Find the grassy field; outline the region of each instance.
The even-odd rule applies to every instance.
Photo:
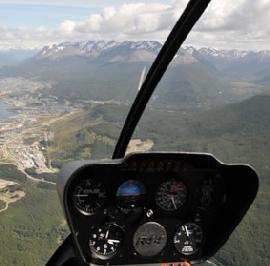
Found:
[[[48,156],[54,166],[59,167],[63,162],[73,160],[79,159],[96,158],[102,158],[105,153],[111,154],[114,146],[115,142],[111,137],[104,134],[98,134],[91,129],[100,124],[104,123],[101,113],[97,117],[97,113],[90,111],[84,111],[86,112],[77,113],[73,115],[70,119],[59,122],[54,123],[50,126],[50,130],[54,132],[54,140],[50,144],[47,151]]]
[[[16,182],[18,182],[22,184],[26,182],[26,176],[18,170],[16,166],[15,165],[7,164],[0,164],[0,179],[10,180]]]

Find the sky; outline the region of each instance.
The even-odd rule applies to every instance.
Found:
[[[25,49],[41,48],[46,45],[67,41],[96,40],[113,40],[117,41],[130,40],[157,40],[163,42],[186,6],[188,0],[96,0],[48,0],[44,1],[36,0],[0,0],[0,49],[21,48]],[[207,10],[187,39],[186,44],[201,47],[212,47],[221,49],[265,50],[270,49],[270,0],[212,0]]]

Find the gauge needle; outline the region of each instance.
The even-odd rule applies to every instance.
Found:
[[[171,195],[171,199],[175,209],[177,209],[177,207],[175,203],[174,197],[175,196]]]
[[[77,194],[74,196],[79,197],[88,197],[88,195],[86,194]]]
[[[105,237],[106,240],[108,238],[109,230],[107,230]]]
[[[108,244],[113,245],[115,243],[120,243],[120,240],[109,239],[107,240]]]
[[[187,226],[185,226],[185,230],[186,230],[187,237],[189,237],[190,232],[189,231],[187,228]]]

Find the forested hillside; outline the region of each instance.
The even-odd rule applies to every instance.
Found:
[[[152,150],[160,150],[206,152],[214,153],[218,159],[228,163],[248,163],[255,167],[259,174],[261,182],[261,186],[257,198],[250,211],[226,245],[216,256],[217,260],[224,265],[252,265],[259,263],[266,266],[270,261],[267,255],[269,244],[269,230],[270,222],[268,203],[270,199],[270,189],[268,160],[270,156],[270,145],[268,138],[270,131],[270,96],[264,95],[255,97],[244,102],[202,113],[176,113],[153,110],[148,110],[138,128],[134,137],[142,139],[151,139],[155,144]],[[67,131],[69,140],[76,139],[80,144],[70,150],[70,143],[65,142],[65,136],[61,135],[61,141],[52,143],[53,150],[59,145],[59,153],[64,152],[70,155],[65,158],[70,158],[74,154],[80,154],[83,148],[87,148],[93,158],[99,158],[110,157],[117,137],[119,133],[127,107],[110,104],[95,107],[87,112],[78,125],[73,118],[74,132]],[[67,124],[61,126],[57,124],[54,128],[58,134],[62,134]],[[98,123],[89,123],[93,118],[98,119]],[[60,157],[55,153],[51,153],[55,160]]]

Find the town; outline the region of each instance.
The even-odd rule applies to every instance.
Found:
[[[0,81],[0,101],[8,105],[9,110],[11,114],[7,117],[0,117],[0,163],[8,163],[16,165],[19,170],[23,172],[30,168],[35,168],[37,173],[54,172],[44,153],[46,149],[46,143],[53,139],[53,132],[50,131],[50,124],[63,115],[71,114],[77,111],[78,107],[72,105],[67,101],[60,101],[54,96],[48,95],[44,96],[43,92],[49,90],[53,85],[52,83],[37,81],[37,80],[22,78],[5,78]],[[47,119],[41,119],[45,117]]]

